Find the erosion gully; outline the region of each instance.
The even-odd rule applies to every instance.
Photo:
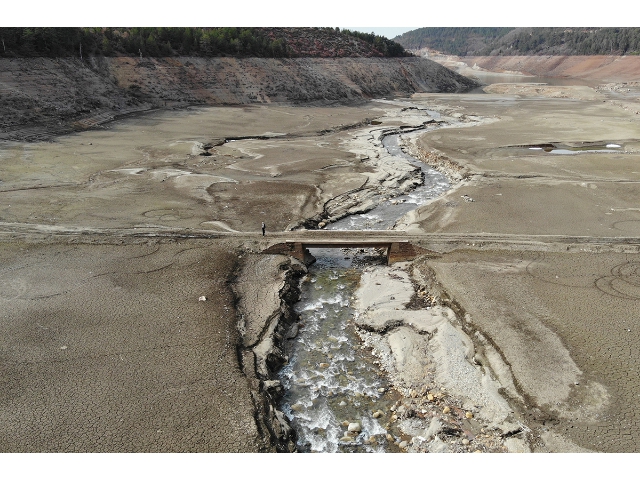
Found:
[[[364,265],[385,264],[385,259],[372,249],[311,249],[317,260],[311,267],[301,286],[302,296],[295,308],[301,319],[298,336],[288,345],[289,361],[278,374],[286,392],[280,406],[298,435],[297,446],[299,452],[397,452],[401,433],[378,419],[375,412],[379,410],[388,411],[389,407],[398,400],[399,394],[390,388],[384,372],[371,352],[362,346],[353,323],[354,311],[352,303]],[[401,216],[443,193],[451,187],[445,176],[402,151],[399,145],[399,134],[385,136],[382,143],[391,155],[401,156],[422,169],[424,182],[410,193],[384,201],[367,213],[347,217],[330,225],[327,229],[344,230],[383,230],[392,227]]]

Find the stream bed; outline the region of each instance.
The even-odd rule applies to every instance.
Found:
[[[328,225],[326,230],[383,230],[392,228],[400,217],[431,200],[440,196],[450,189],[450,183],[447,177],[438,171],[402,151],[398,134],[385,136],[382,141],[383,145],[391,155],[403,158],[413,165],[421,167],[424,183],[407,194],[382,201],[373,209],[365,213],[346,217]]]
[[[300,326],[297,337],[288,345],[289,361],[278,375],[286,391],[280,406],[298,436],[297,447],[299,452],[398,452],[402,435],[382,412],[388,412],[400,396],[395,390],[390,388],[385,374],[372,352],[362,346],[353,322],[354,312],[352,301],[360,280],[363,265],[385,265],[385,257],[372,249],[312,249],[311,253],[317,260],[310,268],[301,287],[302,296],[295,308],[300,317]],[[399,135],[387,135],[382,143],[391,155],[400,156],[422,169],[424,182],[410,193],[384,201],[367,213],[349,216],[326,227],[335,230],[378,230],[392,228],[397,220],[405,214],[448,190],[450,186],[448,179],[442,174],[403,152],[399,145]]]
[[[350,304],[360,279],[362,265],[385,264],[384,258],[369,249],[365,252],[354,249],[312,249],[311,252],[317,259],[302,284],[302,297],[295,308],[300,317],[300,330],[289,349],[291,353],[288,364],[280,371],[280,378],[285,388],[282,409],[298,435],[298,450],[304,452],[380,452],[388,450],[387,430],[374,414],[378,409],[387,410],[397,399],[397,394],[389,388],[384,374],[372,353],[361,347],[352,319],[355,312]],[[348,433],[349,424],[360,424],[360,430]]]

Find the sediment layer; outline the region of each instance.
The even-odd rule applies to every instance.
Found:
[[[489,452],[514,451],[530,451],[528,444],[529,429],[521,423],[506,399],[501,395],[502,387],[487,364],[481,361],[472,340],[462,328],[463,321],[430,284],[432,277],[424,259],[411,263],[365,268],[360,286],[356,293],[356,325],[365,345],[372,347],[394,386],[403,396],[388,415],[390,423],[398,422],[398,428],[412,438],[405,442],[404,449],[411,452],[458,452],[479,450]],[[414,294],[422,301],[410,301]],[[414,293],[413,281],[418,289]]]
[[[140,58],[122,57],[104,58],[90,57],[85,60],[65,58],[0,59],[0,140],[36,140],[49,139],[54,135],[91,128],[125,115],[157,108],[183,107],[187,105],[231,105],[266,104],[277,102],[329,104],[333,103],[350,104],[388,95],[408,95],[418,92],[460,92],[477,86],[476,82],[453,72],[430,60],[412,57],[395,59],[361,58],[322,59],[316,58],[283,59],[175,57],[163,58]]]

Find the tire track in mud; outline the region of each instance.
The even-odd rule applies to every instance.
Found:
[[[610,269],[610,275],[599,277],[591,283],[582,285],[569,284],[560,280],[555,281],[544,277],[537,273],[534,269],[537,264],[541,264],[545,257],[545,252],[538,252],[535,258],[529,262],[525,268],[528,275],[544,283],[573,288],[588,289],[595,288],[602,293],[611,296],[627,300],[640,300],[640,262],[636,261],[629,261],[616,265]]]
[[[594,286],[601,292],[608,295],[628,300],[640,300],[640,262],[633,262],[629,261],[615,266],[610,271],[611,275],[601,277],[594,281]]]

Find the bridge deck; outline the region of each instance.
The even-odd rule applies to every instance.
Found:
[[[392,243],[401,243],[396,240],[351,240],[333,239],[311,240],[301,239],[299,240],[286,240],[286,243],[300,243],[307,248],[382,248],[386,248],[390,247]],[[401,241],[404,243],[409,243],[405,241]]]
[[[262,253],[275,254],[284,254],[292,256],[306,263],[310,263],[314,261],[314,257],[309,252],[308,248],[366,248],[377,247],[385,248],[388,263],[411,260],[417,256],[428,253],[434,253],[415,245],[405,240],[396,241],[390,240],[346,240],[325,238],[321,240],[311,240],[288,241],[270,246]]]

